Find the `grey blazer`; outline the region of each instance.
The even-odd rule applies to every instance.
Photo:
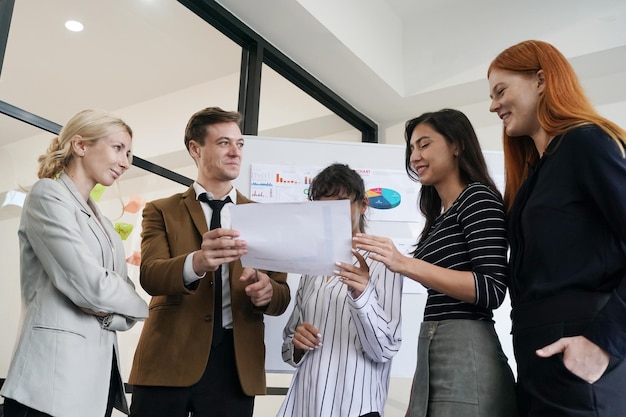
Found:
[[[126,330],[148,315],[146,302],[135,292],[133,283],[128,278],[122,241],[109,221],[103,217],[92,200],[87,204],[69,178],[64,173],[58,180],[44,179],[37,182],[27,196],[22,213],[19,229],[22,307],[21,330],[5,383],[0,394],[37,410],[56,417],[92,417],[105,416],[114,353],[119,357],[115,330]],[[81,307],[95,311],[113,313],[109,322],[102,323],[94,316],[81,311]],[[119,394],[115,406],[124,412],[128,411],[121,380],[118,380]]]

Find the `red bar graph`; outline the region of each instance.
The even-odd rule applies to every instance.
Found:
[[[297,182],[299,181],[291,180],[287,180],[280,176],[280,174],[276,173],[275,180],[276,183],[295,184],[299,183]]]

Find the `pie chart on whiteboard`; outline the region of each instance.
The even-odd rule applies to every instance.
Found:
[[[401,201],[401,197],[400,193],[395,190],[388,188],[382,188],[371,188],[366,191],[366,195],[368,198],[368,205],[373,208],[383,210],[395,208],[399,205]]]

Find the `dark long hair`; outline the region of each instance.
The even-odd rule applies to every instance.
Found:
[[[405,168],[408,175],[414,182],[419,182],[419,177],[411,165],[411,154],[410,139],[415,128],[421,124],[427,124],[445,138],[448,143],[456,146],[459,154],[457,158],[461,180],[465,185],[476,182],[482,183],[488,187],[501,199],[501,195],[490,176],[478,139],[469,119],[462,112],[452,109],[443,109],[438,111],[425,113],[405,123]],[[419,239],[420,243],[424,240],[435,221],[441,213],[442,205],[441,199],[434,186],[422,185],[420,189],[419,208],[427,220]]]

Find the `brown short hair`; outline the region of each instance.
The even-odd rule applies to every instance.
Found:
[[[184,142],[187,149],[189,152],[189,143],[192,139],[202,145],[203,145],[206,134],[206,127],[214,124],[226,122],[234,122],[240,125],[243,116],[237,111],[226,111],[218,107],[208,107],[193,114],[189,120],[186,127],[185,132]]]

